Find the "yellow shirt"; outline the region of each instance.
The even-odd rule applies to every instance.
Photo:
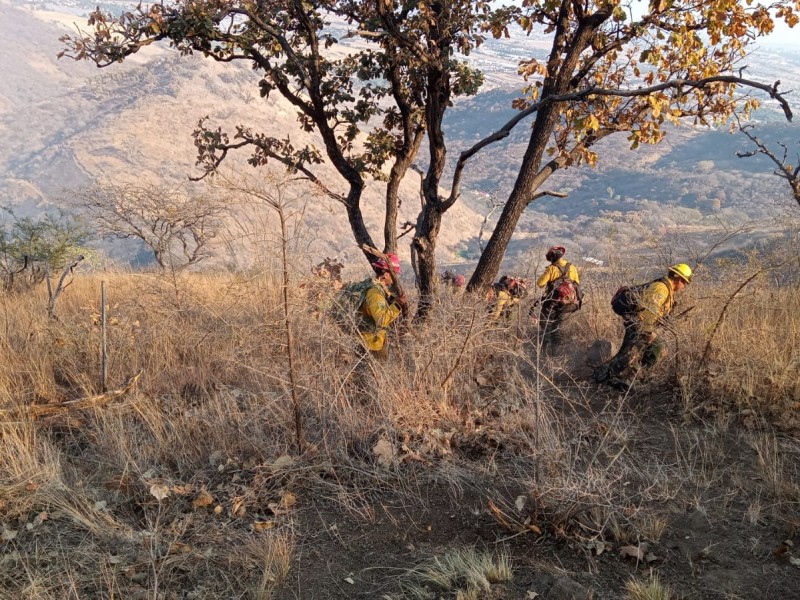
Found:
[[[490,318],[492,321],[496,321],[502,316],[510,320],[513,316],[512,312],[515,306],[519,304],[519,298],[513,297],[509,291],[505,290],[498,290],[494,309]]]
[[[674,292],[671,284],[661,280],[657,280],[646,287],[642,295],[641,305],[643,309],[639,314],[642,331],[649,333],[654,331],[659,319],[670,314],[674,307]]]
[[[555,263],[547,266],[542,274],[536,282],[538,287],[545,288],[549,283],[553,282],[562,277],[562,272],[556,265],[560,266],[562,269],[566,267],[569,262],[562,258]],[[572,264],[570,262],[569,267],[566,271],[567,278],[577,284],[580,284],[580,280],[577,268]]]
[[[360,308],[363,325],[360,332],[363,342],[366,348],[373,351],[379,351],[384,347],[388,328],[393,321],[401,314],[400,308],[395,304],[390,304],[388,298],[389,291],[378,282],[373,281],[373,286],[366,291],[364,301]]]

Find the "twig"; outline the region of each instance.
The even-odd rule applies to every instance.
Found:
[[[446,389],[446,387],[454,373],[460,365],[462,359],[467,345],[471,338],[471,336],[474,326],[477,310],[473,310],[471,321],[468,331],[457,358],[453,366],[441,384],[441,389]]]

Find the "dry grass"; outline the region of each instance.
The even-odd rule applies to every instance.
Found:
[[[470,547],[454,549],[441,556],[434,557],[401,577],[400,582],[401,593],[396,596],[386,596],[386,600],[427,600],[435,598],[451,598],[455,600],[476,600],[489,597],[492,584],[507,582],[512,579],[512,569],[507,556],[501,555],[496,558],[490,553],[482,552]]]
[[[446,294],[426,324],[394,339],[392,361],[359,361],[352,337],[314,314],[317,296],[307,288],[294,289],[292,322],[297,343],[297,383],[308,445],[304,455],[296,450],[279,287],[270,277],[186,274],[176,278],[137,274],[108,276],[109,308],[110,388],[142,370],[137,389],[105,407],[33,422],[19,415],[29,404],[58,403],[99,393],[99,278],[79,277],[60,299],[58,322],[48,320],[42,290],[0,299],[0,454],[0,526],[15,538],[2,558],[0,596],[30,599],[97,596],[150,597],[187,589],[187,597],[269,596],[287,578],[298,533],[294,507],[324,496],[358,519],[375,520],[374,499],[386,490],[423,502],[420,478],[403,476],[412,469],[424,469],[455,499],[477,478],[497,482],[497,489],[525,490],[529,500],[518,516],[564,537],[620,543],[658,542],[670,525],[665,506],[702,503],[732,472],[731,448],[746,451],[763,484],[748,500],[746,519],[755,524],[790,514],[800,501],[795,444],[773,431],[773,421],[788,429],[797,425],[800,387],[799,289],[771,287],[768,281],[733,299],[714,337],[709,361],[699,362],[720,309],[749,271],[736,267],[725,286],[699,283],[689,289],[683,302],[696,308],[678,323],[665,357],[643,384],[655,403],[678,405],[686,410],[688,427],[652,426],[635,408],[636,392],[625,398],[594,388],[581,374],[580,352],[564,361],[543,356],[533,344],[526,320],[506,328],[487,322],[482,299]],[[615,339],[621,334],[605,300],[617,283],[612,276],[607,284],[592,284],[593,301],[569,323],[568,336],[579,350],[599,336]],[[507,514],[515,514],[514,496],[488,492]],[[292,457],[279,469],[272,464],[283,456]],[[390,450],[378,460],[377,447]]]
[[[657,575],[653,575],[648,580],[644,580],[636,578],[629,580],[626,584],[627,600],[673,600],[675,596],[669,587],[664,585],[659,579]]]

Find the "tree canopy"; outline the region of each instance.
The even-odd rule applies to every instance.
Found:
[[[161,39],[183,54],[199,53],[218,62],[246,61],[262,75],[258,86],[264,99],[277,92],[296,108],[299,128],[318,133],[322,146],[294,147],[286,131],[277,135],[257,130],[257,124],[246,124],[229,133],[202,119],[195,134],[199,163],[206,173],[213,172],[231,151],[248,147],[253,166],[277,161],[305,177],[343,204],[358,246],[374,245],[361,214],[361,195],[368,177],[387,181],[384,250],[396,250],[398,185],[416,159],[427,165],[421,173],[421,208],[411,245],[418,260],[418,282],[424,300],[435,292],[435,246],[444,213],[459,199],[462,173],[472,155],[507,136],[513,128],[531,116],[530,136],[516,182],[471,281],[471,288],[486,286],[494,279],[519,218],[531,201],[549,193],[541,187],[556,170],[597,162],[596,142],[614,133],[625,133],[633,148],[662,140],[665,123],[687,121],[708,126],[722,123],[736,111],[747,113],[757,107],[760,99],[741,90],[758,90],[780,103],[788,119],[792,112],[775,83],[745,78],[740,70],[753,42],[772,31],[777,20],[795,26],[800,0],[763,4],[749,0],[573,0],[527,0],[506,6],[479,0],[180,0],[173,4],[142,5],[115,18],[98,10],[89,18],[91,32],[63,38],[67,48],[62,54],[108,66]],[[550,47],[546,60],[532,57],[519,65],[524,96],[515,103],[520,112],[508,124],[460,155],[448,190],[442,192],[448,156],[443,117],[456,96],[477,93],[483,76],[468,63],[469,53],[489,35],[507,37],[534,33],[547,36]],[[344,194],[313,172],[324,156],[336,169],[347,186]],[[344,23],[348,32],[339,40],[332,34],[331,22]],[[359,45],[344,45],[344,38],[359,38]],[[426,137],[427,156],[417,157]]]

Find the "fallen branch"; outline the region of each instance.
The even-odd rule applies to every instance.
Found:
[[[128,378],[121,388],[101,394],[54,404],[34,404],[7,410],[0,411],[1,417],[13,416],[18,418],[26,416],[34,420],[41,417],[62,414],[77,410],[102,407],[127,394],[135,387],[143,372],[141,370],[134,375]]]

